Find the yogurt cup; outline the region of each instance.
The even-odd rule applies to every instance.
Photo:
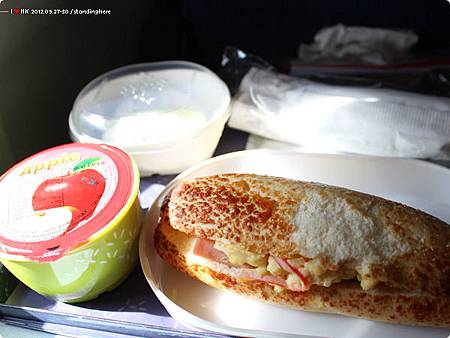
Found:
[[[140,208],[138,199],[139,173],[133,159],[124,151],[108,145],[71,143],[42,151],[20,162],[0,177],[0,261],[23,283],[44,296],[65,302],[77,302],[86,301],[114,288],[133,270],[137,260],[137,240],[140,228]]]

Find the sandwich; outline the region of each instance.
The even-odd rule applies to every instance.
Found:
[[[154,245],[161,258],[177,269],[211,286],[277,305],[308,311],[332,313],[392,323],[441,327],[450,327],[450,225],[426,213],[393,201],[335,186],[252,174],[221,174],[182,182],[169,194],[161,209],[160,219],[154,235]]]

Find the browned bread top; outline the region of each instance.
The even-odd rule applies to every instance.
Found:
[[[185,181],[175,188],[170,197],[168,211],[171,226],[189,235],[237,245],[250,252],[288,258],[299,256],[311,258],[321,257],[335,265],[354,268],[361,277],[380,281],[388,286],[410,291],[450,296],[450,225],[425,213],[401,204],[370,195],[333,186],[251,174],[224,174]]]

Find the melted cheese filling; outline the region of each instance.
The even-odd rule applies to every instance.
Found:
[[[255,268],[258,274],[262,276],[269,274],[282,277],[286,282],[287,288],[293,290],[301,290],[305,291],[309,289],[311,285],[318,285],[328,287],[343,280],[358,278],[362,289],[367,290],[374,287],[378,283],[377,279],[373,278],[366,274],[361,274],[353,267],[343,265],[339,267],[330,263],[325,259],[321,258],[310,259],[301,257],[284,260],[293,268],[297,269],[300,274],[304,276],[308,283],[301,279],[297,273],[288,270],[280,265],[274,257],[267,255],[257,254],[243,250],[239,245],[232,244],[216,241],[213,246],[218,250],[222,251],[227,257],[232,265],[237,266],[242,266],[249,265]]]
[[[216,241],[213,246],[218,250],[219,250],[226,254],[231,264],[238,266],[245,265],[243,264],[248,264],[255,267],[261,267],[267,265],[267,259],[266,255],[255,254],[244,250],[239,247],[240,246],[235,245],[227,244]]]

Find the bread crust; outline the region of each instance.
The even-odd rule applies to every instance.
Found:
[[[172,227],[190,236],[216,240],[225,240],[230,243],[239,245],[247,251],[287,258],[297,255],[313,258],[304,242],[296,242],[293,234],[304,224],[302,214],[312,210],[301,211],[307,206],[316,202],[313,221],[318,224],[313,230],[319,234],[324,222],[319,217],[332,215],[332,221],[343,226],[337,229],[337,238],[349,228],[356,227],[352,231],[364,232],[366,223],[371,232],[366,235],[340,239],[323,246],[323,251],[317,251],[316,255],[341,264],[352,264],[361,274],[378,279],[387,287],[424,296],[440,297],[448,301],[450,297],[450,228],[448,224],[423,212],[393,201],[343,188],[282,178],[247,174],[222,174],[183,182],[174,189],[168,201],[168,219]],[[342,249],[348,250],[351,254],[338,261]],[[368,261],[366,249],[379,254]],[[336,209],[335,213],[329,212],[330,206]],[[346,247],[358,243],[359,247]],[[307,241],[314,241],[313,234]],[[345,219],[353,217],[350,221]]]
[[[155,231],[154,244],[159,255],[168,263],[180,271],[210,286],[231,291],[250,298],[280,306],[285,306],[295,309],[317,312],[331,313],[386,322],[402,324],[441,327],[450,327],[450,303],[447,298],[401,292],[383,287],[367,291],[362,290],[356,281],[346,281],[335,284],[329,287],[314,286],[306,292],[296,292],[288,290],[277,292],[274,286],[268,283],[255,280],[239,280],[221,271],[202,264],[192,264],[188,258],[192,248],[194,238],[172,228],[167,221],[169,217],[163,217]]]

